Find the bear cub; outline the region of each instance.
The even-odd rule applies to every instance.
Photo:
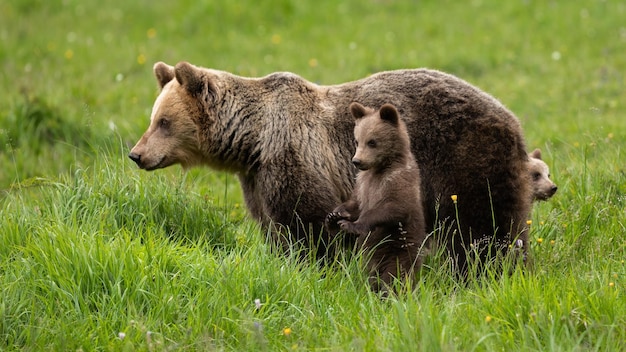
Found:
[[[377,112],[355,102],[348,107],[355,120],[354,132],[356,144],[356,150],[352,162],[359,170],[354,188],[350,199],[337,207],[326,217],[326,226],[331,234],[336,234],[340,231],[351,237],[356,237],[356,246],[369,258],[367,265],[370,285],[373,291],[386,293],[396,277],[403,281],[422,265],[421,251],[426,238],[424,217],[420,192],[420,172],[416,161],[410,149],[410,141],[406,126],[395,107],[390,104],[384,104]]]
[[[531,178],[533,201],[545,201],[552,197],[556,192],[558,188],[550,178],[549,166],[541,159],[541,149],[535,149],[534,151],[528,154],[529,158],[528,166],[528,170]]]

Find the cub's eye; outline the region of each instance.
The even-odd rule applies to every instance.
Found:
[[[358,144],[358,140],[355,140],[354,142],[354,146],[357,147],[358,147],[359,143]]]
[[[170,121],[169,120],[165,118],[161,118],[158,122],[158,126],[161,128],[168,129],[170,125]]]
[[[533,173],[532,174],[533,181],[534,179],[535,181],[540,179],[541,175],[541,174],[537,172],[535,172]]]
[[[372,148],[376,148],[377,144],[378,143],[374,140],[370,140],[367,142],[367,146]]]

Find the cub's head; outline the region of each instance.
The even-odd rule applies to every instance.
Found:
[[[531,179],[533,191],[533,201],[543,200],[544,201],[552,197],[556,192],[558,188],[552,181],[550,178],[549,167],[541,158],[541,153],[540,149],[536,149],[531,153],[529,153],[528,170]]]
[[[387,168],[394,162],[403,160],[409,152],[409,139],[404,122],[400,119],[399,114],[395,107],[390,104],[385,104],[377,111],[367,108],[357,102],[353,102],[349,107],[352,115],[355,119],[355,127],[354,131],[356,144],[356,151],[352,161],[355,166],[361,170],[370,170],[368,169],[381,170]]]
[[[154,65],[154,72],[161,91],[154,104],[150,119],[150,124],[147,130],[129,153],[129,157],[142,169],[151,170],[162,168],[175,164],[180,164],[184,167],[189,167],[204,162],[200,146],[200,125],[205,129],[211,126],[205,122],[212,118],[211,107],[216,95],[215,79],[208,70],[202,70],[186,62],[178,63],[175,67],[159,62]]]

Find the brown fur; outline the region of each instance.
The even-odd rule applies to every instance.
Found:
[[[329,237],[322,231],[325,215],[351,195],[356,170],[349,161],[355,150],[353,136],[354,121],[347,107],[354,100],[371,107],[379,107],[388,102],[396,106],[407,126],[411,140],[411,149],[420,167],[423,182],[421,188],[427,232],[433,231],[446,245],[462,272],[465,266],[467,244],[477,239],[492,238],[509,243],[519,237],[525,251],[527,247],[526,221],[530,208],[530,184],[526,168],[528,159],[520,125],[515,116],[494,98],[454,76],[428,69],[401,70],[382,72],[357,81],[331,86],[318,86],[290,73],[276,73],[260,78],[244,78],[226,72],[201,68],[182,62],[173,67],[159,62],[153,68],[162,91],[153,108],[150,126],[129,155],[141,168],[154,169],[178,163],[184,166],[204,165],[237,173],[250,214],[264,224],[289,231],[273,231],[274,235],[289,233],[291,237],[277,236],[276,240],[283,244],[321,242],[318,254],[323,254]],[[450,197],[453,193],[458,196],[458,213]],[[441,223],[456,231],[440,230]]]
[[[394,278],[404,279],[422,265],[421,252],[426,237],[420,192],[420,179],[418,166],[411,152],[409,136],[404,122],[400,119],[394,105],[384,104],[380,110],[375,112],[355,102],[350,105],[350,110],[356,121],[355,129],[356,151],[352,161],[359,170],[355,186],[350,200],[338,206],[327,218],[327,225],[332,233],[338,226],[347,233],[358,236],[357,245],[368,258],[368,267],[371,288],[376,291],[387,291]]]
[[[550,174],[548,165],[541,159],[541,150],[536,148],[533,152],[529,153],[528,172],[531,178],[532,192],[532,197],[533,201],[545,201],[554,196],[558,189],[557,185],[550,179]]]

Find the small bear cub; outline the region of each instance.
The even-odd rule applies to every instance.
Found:
[[[355,128],[356,152],[351,162],[359,169],[355,186],[350,199],[337,207],[326,217],[326,226],[331,234],[337,234],[340,230],[344,233],[356,237],[356,245],[369,259],[367,263],[370,285],[373,291],[386,293],[396,278],[405,281],[422,263],[422,248],[426,239],[425,227],[420,190],[420,171],[410,148],[410,141],[406,126],[395,107],[390,104],[384,104],[377,112],[354,101],[349,108],[355,120]]]
[[[550,178],[549,166],[541,159],[541,149],[536,149],[527,155],[529,156],[528,168],[532,183],[533,202],[536,201],[545,201],[552,197],[556,193],[558,188]]]

